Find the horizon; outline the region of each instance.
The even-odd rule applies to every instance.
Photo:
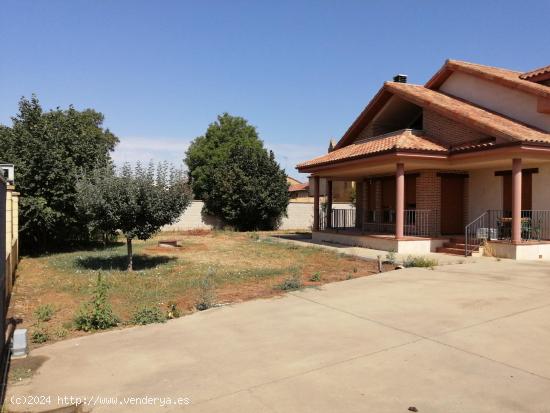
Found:
[[[121,141],[112,155],[114,162],[167,161],[181,167],[185,151],[192,139],[203,134],[222,112],[243,117],[256,127],[267,148],[274,151],[278,161],[288,174],[304,182],[307,175],[298,173],[293,167],[299,162],[324,154],[331,138],[339,139],[385,81],[400,73],[408,74],[409,83],[424,84],[449,58],[515,70],[526,71],[549,64],[550,48],[545,17],[550,13],[550,4],[530,2],[519,9],[513,2],[464,2],[450,6],[438,2],[396,3],[345,1],[257,3],[252,1],[224,2],[163,2],[162,7],[148,1],[121,1],[114,3],[65,2],[54,0],[49,2],[7,1],[0,18],[1,54],[10,57],[0,62],[0,124],[10,125],[20,97],[36,94],[45,110],[72,105],[78,109],[91,108],[105,114],[105,124]],[[452,10],[454,19],[445,19]]]

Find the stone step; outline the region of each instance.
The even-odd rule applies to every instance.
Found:
[[[436,250],[436,252],[440,253],[444,253],[456,255],[460,255],[464,256],[464,248],[443,247],[438,247]]]

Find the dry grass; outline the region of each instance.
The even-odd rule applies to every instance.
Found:
[[[51,320],[40,325],[47,329],[51,340],[59,340],[89,333],[76,332],[70,323],[81,303],[88,301],[99,270],[110,284],[109,298],[115,312],[123,321],[128,321],[136,308],[146,305],[159,306],[165,311],[169,302],[175,302],[183,314],[193,312],[199,291],[200,281],[207,272],[213,276],[217,303],[222,304],[281,294],[281,289],[276,287],[288,277],[298,273],[305,287],[374,274],[377,270],[376,263],[348,257],[318,248],[300,247],[270,240],[263,234],[216,231],[164,234],[146,242],[135,242],[134,273],[125,272],[125,245],[121,243],[104,249],[93,249],[47,255],[39,257],[26,257],[21,260],[10,312],[11,316],[21,319],[22,325],[33,331],[37,322],[35,312],[40,305],[52,304],[56,311]],[[178,239],[181,243],[181,248],[160,247],[156,244],[160,238]],[[319,281],[311,281],[314,274]]]

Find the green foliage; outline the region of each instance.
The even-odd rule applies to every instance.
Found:
[[[74,322],[76,329],[86,331],[107,329],[116,326],[119,321],[118,317],[114,315],[110,304],[107,299],[109,286],[99,272],[91,301],[85,304],[80,308],[75,317]]]
[[[121,230],[127,240],[128,246],[128,269],[132,271],[132,239],[137,238],[141,240],[149,239],[154,233],[159,231],[162,226],[173,223],[189,205],[191,198],[190,190],[182,172],[168,167],[168,163],[161,163],[156,167],[151,162],[146,169],[139,164],[133,169],[129,164],[125,164],[119,171],[109,168],[98,169],[87,176],[80,179],[77,184],[78,204],[78,209],[89,224],[91,230],[98,230],[108,233]]]
[[[57,339],[61,339],[65,338],[68,334],[68,330],[67,329],[63,327],[58,327],[54,332],[54,334]]]
[[[266,150],[254,127],[248,124],[244,118],[230,116],[228,113],[218,116],[217,122],[210,124],[204,136],[195,139],[187,151],[185,161],[188,167],[190,180],[195,196],[205,202],[205,212],[219,218],[226,224],[240,230],[265,230],[275,228],[286,211],[289,199],[288,186],[285,173],[276,162],[273,152]]]
[[[76,191],[75,184],[80,174],[87,173],[98,167],[105,167],[111,164],[110,153],[118,142],[118,138],[102,126],[104,118],[102,114],[90,109],[78,111],[71,106],[67,110],[56,109],[44,113],[37,98],[33,95],[30,99],[22,98],[19,104],[19,113],[15,116],[11,127],[0,127],[0,160],[15,164],[15,183],[22,196],[20,200],[20,238],[23,248],[29,250],[42,250],[89,237],[86,224],[76,212]]]
[[[55,308],[50,304],[46,304],[44,305],[40,305],[34,312],[35,316],[39,322],[46,322],[50,320],[53,316],[55,312]]]
[[[214,276],[214,271],[209,267],[207,274],[206,274],[198,280],[199,291],[196,303],[195,304],[195,308],[200,311],[208,309],[215,305],[216,298]]]
[[[433,267],[438,265],[438,261],[435,259],[419,256],[408,256],[403,263],[404,268],[405,267],[416,267],[433,268]]]
[[[31,334],[31,341],[36,344],[39,344],[47,342],[50,338],[48,333],[46,329],[39,325],[38,324]]]
[[[318,282],[321,281],[321,277],[320,272],[316,272],[310,277],[310,281],[314,282]]]
[[[386,262],[390,263],[391,264],[395,264],[396,262],[396,254],[395,250],[390,250],[386,255]]]
[[[143,325],[155,323],[163,323],[166,321],[166,317],[158,306],[144,306],[135,311],[131,319],[131,323],[138,325]]]
[[[295,271],[289,276],[283,280],[283,282],[278,285],[277,286],[278,289],[285,291],[290,291],[297,290],[303,287],[303,283],[300,275],[299,272]]]
[[[168,309],[166,314],[166,318],[169,319],[179,318],[181,315],[176,302],[170,301],[167,305]]]

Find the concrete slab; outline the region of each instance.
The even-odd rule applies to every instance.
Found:
[[[471,264],[441,266],[434,270],[408,269],[326,285],[319,289],[310,289],[267,300],[258,300],[211,310],[162,324],[108,332],[57,343],[34,350],[31,355],[49,357],[31,380],[8,388],[7,403],[10,411],[34,411],[57,407],[57,404],[35,406],[10,404],[12,397],[50,395],[56,403],[58,396],[81,396],[97,403],[85,407],[96,412],[156,411],[239,412],[324,412],[345,411],[406,412],[409,406],[416,406],[419,412],[550,412],[550,348],[546,345],[550,340],[550,268],[537,263],[483,261]],[[129,404],[125,397],[189,398],[190,405]],[[118,396],[116,405],[105,401]]]

